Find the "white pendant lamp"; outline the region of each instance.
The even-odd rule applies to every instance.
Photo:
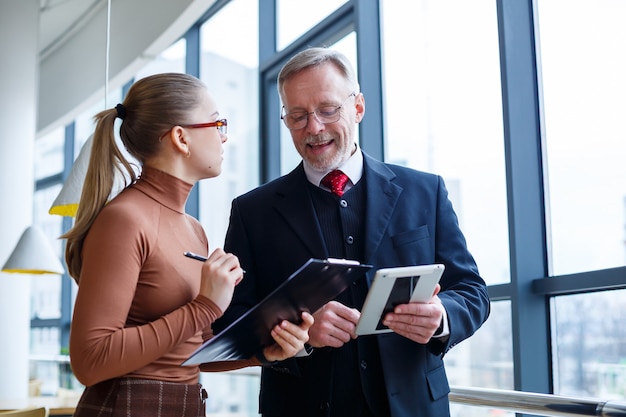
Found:
[[[38,226],[32,225],[25,230],[22,235],[12,253],[2,268],[2,272],[11,273],[34,274],[64,274],[64,268],[45,235]]]
[[[80,199],[90,157],[93,139],[93,135],[88,138],[83,146],[71,169],[70,173],[61,190],[49,210],[49,214],[73,217],[75,217]]]

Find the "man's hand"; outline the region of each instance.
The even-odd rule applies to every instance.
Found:
[[[317,348],[327,346],[339,348],[352,339],[356,337],[355,329],[360,316],[360,312],[335,301],[331,301],[323,306],[313,314],[315,321],[309,330],[309,344]]]
[[[396,306],[393,312],[387,314],[382,323],[387,326],[396,333],[416,342],[423,344],[428,343],[435,333],[441,324],[442,318],[445,310],[437,294],[440,288],[438,284],[435,294],[428,303],[413,303],[403,304]]]

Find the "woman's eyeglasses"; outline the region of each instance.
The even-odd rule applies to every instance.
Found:
[[[186,128],[200,128],[217,127],[219,133],[225,135],[227,132],[227,119],[221,119],[214,122],[201,123],[197,124],[182,124],[178,126]]]

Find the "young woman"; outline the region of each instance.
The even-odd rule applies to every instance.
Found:
[[[183,252],[209,253],[209,245],[204,230],[198,221],[185,213],[185,204],[189,193],[196,181],[220,175],[227,122],[220,117],[216,104],[201,81],[187,74],[170,73],[150,76],[135,82],[123,103],[97,114],[90,161],[74,227],[62,237],[67,239],[66,260],[70,275],[79,283],[71,328],[70,355],[73,373],[86,388],[77,406],[75,416],[95,415],[104,416],[204,416],[206,393],[198,382],[199,372],[232,369],[261,363],[259,359],[188,367],[180,364],[204,341],[212,336],[211,325],[229,305],[235,286],[244,276],[237,257],[218,248],[213,250],[205,263],[183,256]],[[303,349],[313,318],[304,312],[300,326],[284,320],[272,330],[275,343],[259,352],[262,361],[287,359]],[[126,151],[141,164],[139,176],[117,145],[114,133],[116,118],[121,119],[119,134]],[[122,192],[110,200],[116,169],[131,179]]]

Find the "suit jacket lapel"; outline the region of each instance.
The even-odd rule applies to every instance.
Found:
[[[328,253],[324,242],[323,237],[311,199],[308,189],[308,182],[301,162],[300,165],[290,173],[285,176],[285,180],[276,194],[275,199],[275,207],[287,224],[311,252],[310,257],[327,257]]]
[[[366,195],[367,201],[365,231],[366,237],[363,262],[368,263],[373,259],[379,245],[389,225],[390,219],[403,188],[391,182],[396,176],[385,164],[370,157],[364,153],[364,173],[366,180]]]

